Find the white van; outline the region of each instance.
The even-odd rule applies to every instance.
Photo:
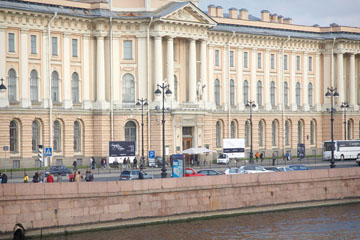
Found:
[[[219,155],[217,159],[217,164],[226,164],[226,166],[229,162],[229,155],[225,153],[223,153]]]

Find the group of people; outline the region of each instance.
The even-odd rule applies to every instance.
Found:
[[[259,155],[259,152],[256,152],[255,155],[256,161],[257,163],[260,157],[261,163],[262,163],[264,159],[264,153],[260,153]]]
[[[5,173],[1,173],[0,171],[0,183],[2,184],[6,184],[8,180],[7,175]]]
[[[132,165],[129,157],[126,158],[126,156],[123,160],[123,167],[124,169],[129,168],[137,169],[137,161],[136,157],[134,157],[133,162],[133,163]]]

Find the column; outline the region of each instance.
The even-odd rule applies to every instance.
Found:
[[[84,108],[87,109],[91,109],[92,105],[92,103],[90,99],[90,76],[89,49],[89,39],[90,35],[84,33],[83,38],[83,74],[84,78],[83,83],[83,89],[84,93],[83,94]]]
[[[64,46],[63,50],[64,62],[64,69],[63,82],[64,92],[63,90],[64,96],[64,108],[67,109],[72,107],[72,97],[71,80],[70,65],[70,53],[71,49],[70,38],[70,34],[66,33],[64,33]]]
[[[209,86],[207,83],[206,60],[207,41],[205,40],[201,40],[200,59],[201,63],[200,74],[201,85],[204,86],[205,84],[205,88],[202,89],[202,100],[203,102],[207,102],[208,98],[207,89]]]
[[[155,85],[153,90],[151,91],[154,92],[157,88],[157,84],[161,84],[162,83],[164,79],[163,79],[162,60],[162,38],[161,36],[157,36],[153,39],[155,40],[154,56],[155,60],[154,71],[154,75],[155,79],[154,83]],[[162,97],[160,96],[156,96],[155,94],[155,99],[156,101],[160,101]]]
[[[315,102],[316,110],[319,111],[321,110],[321,96],[322,98],[321,92],[320,71],[320,53],[316,53],[315,58],[315,69],[312,70],[315,71],[315,86],[313,87],[313,91],[315,98]],[[324,95],[326,93],[325,91]]]
[[[6,38],[5,29],[4,27],[0,27],[0,46],[3,46],[1,47],[0,48],[0,66],[3,66],[1,67],[0,68],[0,79],[2,78],[4,79],[4,83],[7,87],[8,86],[7,75],[6,71],[8,70],[5,68],[6,64],[6,50],[5,45],[6,47],[5,40]],[[5,107],[9,105],[8,98],[8,94],[7,89],[4,93],[0,93],[0,107]]]
[[[197,101],[196,91],[197,83],[196,78],[197,74],[196,63],[196,43],[195,39],[191,39],[190,41],[189,54],[189,102],[193,102]]]
[[[117,54],[121,51],[119,50],[120,46],[120,40],[118,36],[113,36],[113,49],[112,53],[113,59],[113,65],[112,69],[113,73],[113,86],[111,92],[112,90],[113,96],[113,104],[116,105],[121,104],[122,98],[122,89],[119,84],[123,82],[122,81],[120,74],[120,67],[118,63],[120,62],[120,54]],[[140,73],[141,64],[140,62],[142,61],[146,61],[146,60],[145,56],[144,59],[139,58],[139,63],[138,67],[139,71],[138,77],[139,75],[139,81],[137,85],[140,86],[144,86],[144,87],[140,89],[144,89],[145,92],[146,90],[145,85],[138,85],[140,84],[141,74],[146,74],[146,70],[144,73]],[[146,52],[145,49],[143,54]],[[140,51],[140,47],[139,45],[139,49]]]
[[[213,73],[214,65],[214,47],[213,45],[209,45],[208,53],[209,51],[208,58],[208,62],[209,66],[208,67],[208,71],[209,71],[207,84],[208,88],[206,91],[208,91],[209,100],[212,105],[214,106],[214,71]]]
[[[304,110],[307,111],[310,109],[308,95],[308,54],[306,53],[304,53],[303,58],[303,93],[303,100]],[[314,91],[316,89],[313,89],[313,93]]]
[[[28,31],[23,29],[21,31],[20,47],[21,51],[20,53],[21,71],[21,76],[20,81],[21,79],[21,84],[18,85],[21,86],[21,100],[20,98],[21,107],[26,108],[30,106],[31,104],[29,93],[30,93],[30,89],[29,85],[30,79],[30,75],[28,69]]]
[[[242,49],[240,46],[237,50],[237,89],[237,93],[238,109],[240,110],[244,110],[245,108],[245,104],[243,100],[244,100],[243,93],[243,78],[242,80],[243,70],[242,53]]]
[[[104,36],[97,36],[97,65],[96,78],[97,76],[96,83],[96,102],[97,108],[102,109],[106,108],[105,91],[105,64],[104,43]]]
[[[323,69],[324,79],[324,87],[323,91],[324,95],[322,96],[321,96],[324,100],[325,109],[329,106],[330,102],[330,98],[325,97],[326,92],[329,87],[333,87],[332,84],[332,77],[334,70],[333,72],[332,63],[332,59],[331,52],[325,52],[327,53],[323,53],[324,59],[324,65]]]
[[[222,92],[220,95],[223,101],[223,108],[224,110],[228,110],[230,106],[229,107],[230,99],[230,93],[229,88],[230,90],[230,83],[229,85],[230,80],[229,69],[229,48],[226,46],[224,46],[223,49],[222,68],[222,85],[221,83],[222,88]]]
[[[251,72],[250,89],[249,100],[254,101],[255,101],[258,108],[258,104],[256,96],[256,82],[257,84],[256,75],[256,70],[257,68],[256,59],[257,61],[256,52],[257,54],[256,50],[258,49],[254,48],[251,53],[251,60],[250,64]]]
[[[344,89],[344,85],[343,68],[343,54],[342,52],[338,52],[337,55],[337,63],[336,61],[337,67],[337,83],[336,88],[337,86],[337,91],[339,94],[338,100],[338,104],[342,104],[346,98],[345,92]]]
[[[357,105],[357,89],[358,89],[356,84],[355,75],[355,55],[356,54],[352,53],[350,55],[350,106],[354,106]]]
[[[270,50],[268,49],[265,50],[264,63],[264,86],[265,92],[264,90],[265,96],[265,108],[267,111],[271,110],[272,107],[270,97],[271,92],[270,89]]]
[[[172,37],[168,37],[167,40],[167,79],[170,86],[170,90],[172,91],[171,99],[175,99],[174,84],[174,50],[173,39]]]
[[[290,83],[289,96],[291,96],[291,107],[292,111],[296,111],[297,110],[296,99],[296,81],[295,77],[296,67],[296,56],[294,51],[292,51],[290,56]]]
[[[277,55],[277,62],[276,60],[277,66],[277,70],[278,86],[277,90],[278,98],[278,108],[279,110],[283,110],[284,106],[283,107],[284,101],[284,81],[285,83],[284,76],[283,67],[284,63],[283,56],[283,51],[281,50],[280,49]]]

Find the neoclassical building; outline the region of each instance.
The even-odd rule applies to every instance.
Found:
[[[162,155],[162,111],[162,96],[158,97],[154,93],[158,85],[166,83],[173,94],[165,99],[165,135],[166,155],[178,153],[187,148],[202,146],[221,152],[223,138],[245,138],[247,154],[250,148],[250,109],[245,105],[251,100],[256,104],[252,110],[253,149],[269,155],[274,152],[279,156],[290,150],[295,155],[298,142],[305,144],[307,155],[322,154],[322,142],[330,139],[330,99],[325,97],[328,87],[335,87],[340,95],[335,101],[335,139],[358,139],[360,134],[359,89],[360,63],[360,28],[332,25],[326,27],[293,25],[291,19],[263,10],[258,17],[250,15],[246,9],[231,8],[226,14],[220,6],[210,5],[206,13],[197,7],[199,0],[190,1],[134,0],[130,1],[114,0],[2,0],[0,4],[0,77],[7,88],[0,96],[0,168],[40,166],[37,160],[37,144],[54,148],[50,163],[70,165],[75,158],[87,164],[91,156],[98,158],[108,156],[109,141],[136,141],[137,147],[136,152],[140,156],[142,143],[142,110],[136,105],[137,99],[147,99],[149,104],[144,108],[144,147],[146,156],[148,150],[155,150],[157,155]],[[344,102],[350,104],[345,117],[340,106]]]

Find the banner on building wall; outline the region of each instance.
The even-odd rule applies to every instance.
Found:
[[[122,157],[126,156],[128,157],[135,156],[135,152],[136,148],[135,141],[110,141],[109,144],[109,157]]]

